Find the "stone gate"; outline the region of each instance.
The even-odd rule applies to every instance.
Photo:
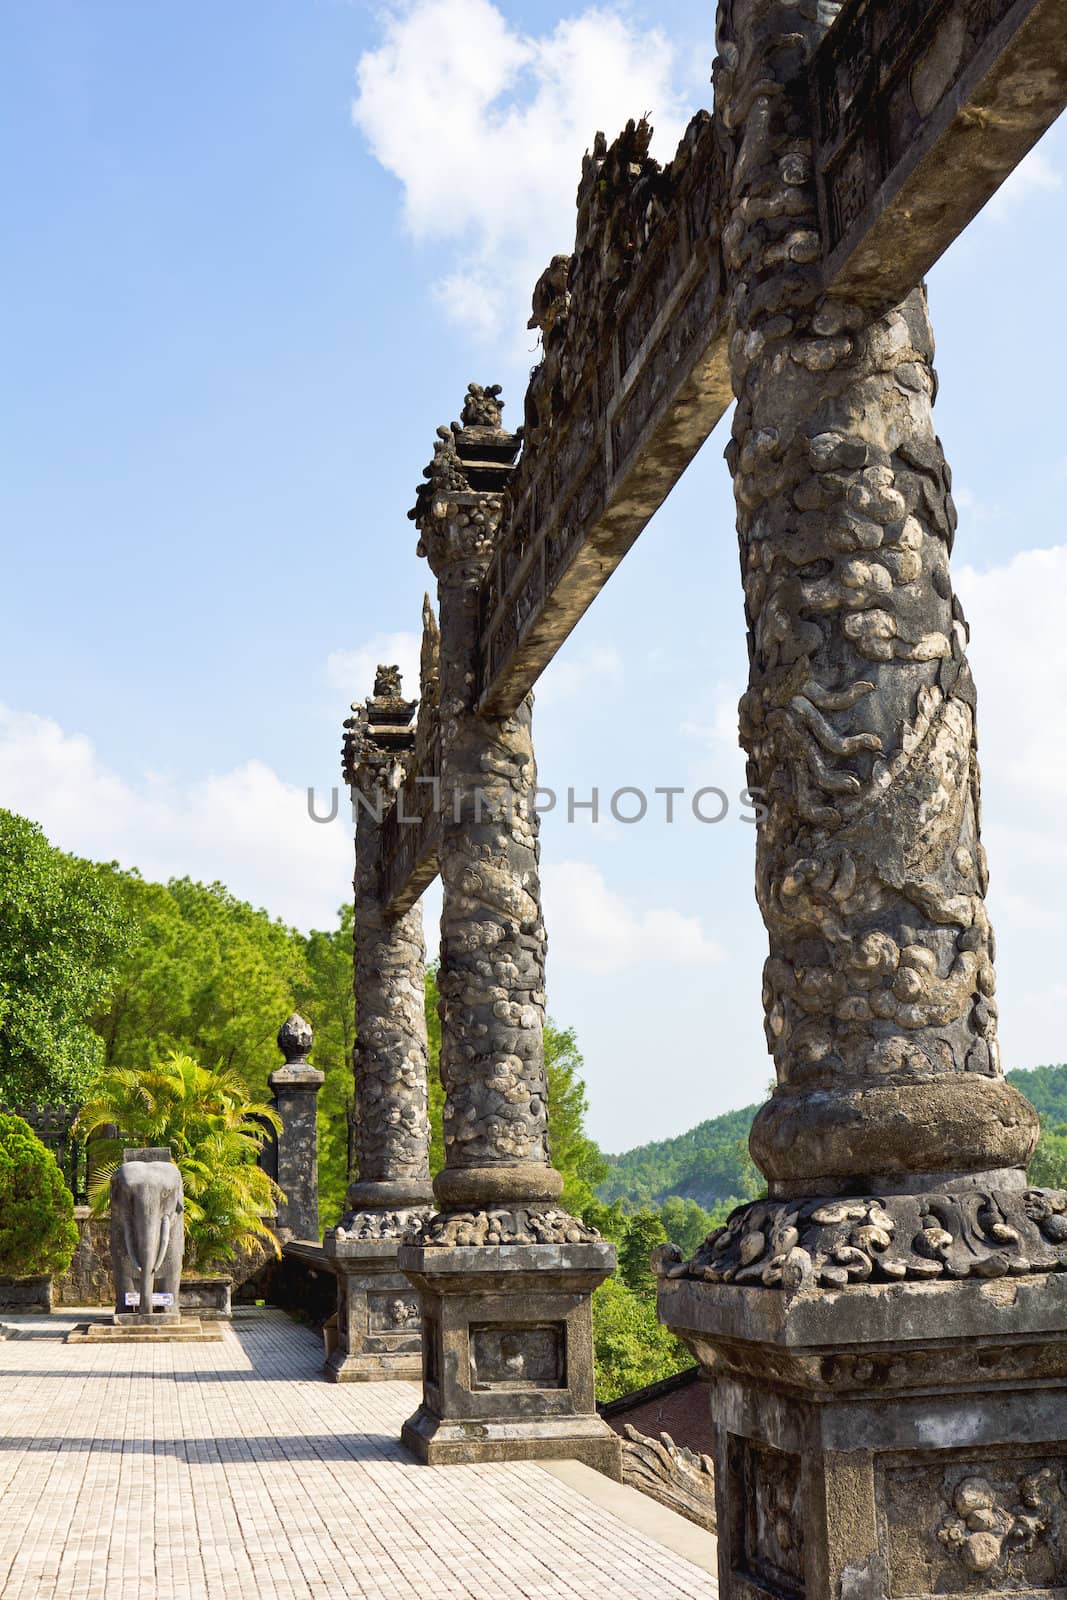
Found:
[[[1001,1074],[966,621],[952,588],[949,560],[956,523],[949,470],[933,425],[933,342],[921,277],[1063,107],[1067,70],[1064,0],[721,0],[712,111],[696,114],[667,168],[650,158],[648,124],[634,121],[612,145],[599,135],[582,168],[574,253],[553,258],[534,291],[531,321],[543,340],[518,433],[504,427],[499,389],[471,384],[460,421],[441,428],[411,515],[438,589],[426,615],[418,713],[390,668],[348,726],[345,762],[357,807],[357,1095],[362,1126],[359,1177],[330,1247],[363,1282],[344,1361],[410,1361],[411,1319],[388,1323],[404,1275],[420,1291],[423,1400],[404,1437],[425,1460],[574,1454],[614,1471],[613,1446],[593,1411],[589,1293],[613,1268],[613,1250],[560,1208],[561,1182],[550,1161],[542,1039],[545,931],[540,906],[531,687],[732,401],[737,401],[727,461],[734,479],[750,667],[739,732],[768,814],[758,831],[755,883],[770,942],[762,998],[778,1084],[751,1133],[769,1196],[739,1210],[688,1262],[661,1251],[660,1317],[685,1339],[709,1374],[715,1428],[721,1593],[736,1600],[1067,1592],[1067,1196],[1026,1187],[1037,1117]],[[427,1189],[420,892],[438,872],[443,883],[440,978],[447,1166]]]

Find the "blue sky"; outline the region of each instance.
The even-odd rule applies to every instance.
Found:
[[[570,247],[579,160],[595,129],[650,111],[668,158],[681,125],[707,97],[713,7],[676,1],[600,6],[424,0],[384,7],[316,0],[84,5],[9,0],[2,13],[5,459],[0,485],[5,626],[0,635],[0,802],[37,817],[59,845],[143,868],[213,878],[301,926],[326,925],[349,888],[347,831],[308,822],[304,790],[337,783],[340,721],[381,660],[412,662],[426,572],[405,515],[437,424],[456,415],[467,380],[502,381],[515,425],[532,344],[525,325],[531,282],[553,252]],[[1063,436],[1066,129],[1057,126],[930,276],[941,391],[936,413],[961,501],[955,575],[973,625],[1006,1064],[1064,1059],[1066,849],[1061,818],[1067,768],[1067,456]],[[550,1009],[577,1029],[587,1062],[592,1131],[610,1149],[681,1131],[703,1117],[759,1097],[769,1077],[758,1002],[764,939],[752,895],[752,830],[739,821],[568,825],[558,812],[544,822]],[[744,780],[733,728],[746,669],[732,502],[720,428],[543,680],[535,723],[542,781],[558,790],[714,783],[735,794]]]

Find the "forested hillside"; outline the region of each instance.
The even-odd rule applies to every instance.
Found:
[[[605,1203],[619,1201],[634,1207],[659,1206],[672,1195],[695,1201],[706,1210],[718,1212],[727,1200],[738,1202],[759,1192],[762,1184],[747,1152],[747,1133],[758,1106],[752,1105],[708,1120],[678,1137],[640,1146],[620,1155],[608,1156],[609,1174],[597,1192]],[[1042,1141],[1030,1172],[1035,1183],[1067,1185],[1067,1064],[1012,1070],[1006,1076],[1034,1104],[1043,1124]]]
[[[747,1152],[747,1136],[758,1106],[752,1105],[707,1120],[675,1138],[649,1143],[617,1156],[607,1156],[609,1175],[597,1192],[606,1203],[619,1199],[636,1206],[655,1204],[672,1195],[696,1201],[707,1210],[718,1209],[725,1200],[740,1201],[759,1191],[758,1176]]]
[[[1033,1104],[1045,1126],[1054,1127],[1059,1124],[1067,1124],[1067,1064],[1012,1070],[1006,1074],[1008,1080],[1018,1088]]]

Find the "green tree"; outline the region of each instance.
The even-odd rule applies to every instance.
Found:
[[[0,1274],[14,1276],[61,1276],[69,1266],[79,1239],[74,1217],[73,1200],[54,1157],[21,1117],[0,1114]]]
[[[676,1196],[669,1196],[660,1207],[660,1215],[667,1239],[678,1246],[685,1257],[690,1257],[715,1225],[712,1215],[692,1200]]]
[[[758,1107],[754,1105],[713,1118],[676,1137],[642,1146],[621,1155],[607,1157],[609,1173],[598,1189],[599,1198],[607,1204],[619,1198],[636,1207],[660,1203],[672,1194],[691,1199],[709,1211],[728,1200],[733,1206],[762,1192],[763,1182],[747,1151],[748,1132]]]
[[[0,810],[0,1101],[10,1104],[77,1101],[100,1063],[101,1045],[87,1022],[106,993],[117,964],[130,941],[130,924],[121,902],[94,865],[54,849],[36,824],[7,810]]]
[[[1028,1169],[1028,1180],[1033,1186],[1057,1189],[1067,1189],[1067,1123],[1062,1123],[1054,1127],[1043,1127],[1037,1148]]]
[[[588,1112],[587,1092],[583,1076],[584,1064],[573,1029],[559,1027],[549,1019],[543,1032],[548,1096],[549,1145],[554,1166],[562,1173],[564,1180],[562,1205],[575,1216],[583,1216],[596,1202],[596,1188],[607,1175],[608,1165],[600,1149],[585,1131],[585,1119]]]
[[[679,1340],[657,1321],[654,1302],[630,1289],[616,1277],[602,1284],[593,1294],[594,1351],[597,1399],[607,1402],[668,1377],[693,1365],[692,1357]]]
[[[650,1256],[653,1249],[667,1241],[667,1234],[659,1211],[644,1209],[627,1218],[624,1236],[618,1251],[618,1270],[620,1279],[632,1293],[654,1304],[656,1290],[656,1279],[650,1264]]]
[[[234,896],[221,884],[202,885],[184,877],[164,884],[146,882],[135,870],[100,869],[121,898],[138,934],[121,963],[110,992],[94,1014],[94,1025],[104,1043],[104,1068],[143,1069],[168,1049],[238,1073],[262,1092],[269,1073],[282,1064],[275,1045],[277,1030],[309,986],[305,941],[292,929]]]
[[[1031,1069],[1014,1069],[1006,1074],[1007,1080],[1020,1090],[1031,1102],[1040,1115],[1042,1122],[1053,1126],[1067,1122],[1067,1065],[1042,1065]]]
[[[170,1148],[185,1185],[186,1264],[206,1269],[222,1265],[240,1251],[265,1242],[278,1254],[278,1243],[267,1221],[282,1193],[256,1162],[269,1126],[281,1127],[276,1113],[266,1104],[250,1098],[245,1080],[237,1071],[223,1067],[205,1069],[189,1056],[172,1050],[161,1060],[142,1069],[117,1067],[103,1074],[78,1119],[85,1137],[93,1139],[94,1167],[90,1195],[93,1207],[100,1215],[107,1211],[109,1178],[121,1160],[123,1145]],[[115,1126],[121,1131],[118,1139],[109,1135]]]
[[[303,942],[307,975],[306,987],[298,994],[298,1008],[314,1028],[314,1044],[310,1060],[326,1077],[318,1097],[319,1175],[320,1218],[325,1228],[333,1225],[343,1214],[345,1194],[353,1173],[355,1112],[352,1051],[355,1041],[356,1022],[353,989],[353,909],[350,902],[339,909],[337,926],[329,931],[312,931]]]

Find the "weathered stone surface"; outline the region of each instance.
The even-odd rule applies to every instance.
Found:
[[[816,115],[815,166],[825,228],[824,281],[840,294],[885,307],[905,297],[1063,109],[1067,62],[1067,35],[1060,0],[919,0],[889,6],[873,0],[849,0],[816,53],[812,68],[812,97]]]
[[[319,1240],[317,1156],[317,1097],[325,1076],[306,1060],[313,1046],[313,1031],[305,1019],[293,1012],[278,1033],[278,1046],[285,1059],[285,1065],[271,1074],[268,1081],[284,1131],[277,1144],[277,1167],[273,1175],[286,1197],[278,1203],[274,1230],[280,1240],[301,1239]]]
[[[679,1445],[664,1431],[655,1439],[629,1424],[625,1424],[621,1456],[622,1480],[712,1533],[716,1531],[714,1466],[710,1457]]]
[[[399,670],[379,666],[373,694],[347,724],[343,769],[357,806],[354,889],[354,991],[357,1021],[354,1067],[357,1176],[348,1193],[338,1237],[382,1237],[394,1217],[398,1238],[413,1220],[412,1208],[428,1206],[432,1198],[428,1163],[427,1044],[425,1017],[425,948],[420,905],[400,915],[389,915],[383,902],[380,879],[382,825],[411,760],[415,735],[410,725],[415,703],[403,700]]]
[[[365,1239],[354,1242],[340,1237],[339,1230],[328,1234],[323,1248],[337,1276],[337,1349],[326,1359],[326,1374],[334,1382],[372,1381],[420,1378],[422,1367],[421,1309],[418,1294],[397,1267],[398,1244],[395,1236],[376,1241]]]
[[[198,1317],[169,1318],[156,1316],[151,1318],[121,1317],[110,1323],[96,1322],[77,1324],[66,1336],[65,1342],[69,1344],[96,1343],[139,1344],[157,1344],[218,1342],[225,1336],[217,1320],[206,1324]]]
[[[810,61],[836,8],[765,0],[724,0],[719,9],[715,91],[728,195],[722,223],[730,360],[737,405],[728,459],[734,480],[751,668],[740,716],[750,782],[769,808],[757,837],[757,896],[770,938],[763,1000],[778,1084],[752,1129],[751,1152],[769,1180],[770,1198],[741,1207],[688,1262],[659,1251],[659,1314],[699,1358],[711,1382],[723,1600],[803,1595],[804,1600],[882,1600],[905,1595],[1041,1592],[1064,1575],[1057,1544],[1067,1419],[1067,1346],[1062,1335],[1067,1196],[1025,1189],[1024,1167],[1038,1134],[1033,1110],[1001,1077],[975,734],[975,693],[966,658],[968,632],[948,571],[955,522],[950,476],[932,423],[933,342],[921,287],[888,307],[878,271],[855,293],[824,278],[826,241],[814,183]],[[881,72],[893,53],[839,55],[856,74]],[[908,28],[898,10],[869,6],[871,26]]]
[[[114,1297],[113,1274],[110,1250],[110,1224],[106,1218],[95,1218],[87,1205],[75,1207],[75,1221],[78,1231],[78,1241],[69,1270],[54,1283],[55,1303],[59,1306],[85,1307],[112,1304]]]
[[[715,100],[727,136],[731,207],[723,238],[730,279],[730,351],[737,405],[728,459],[734,476],[750,653],[750,683],[740,709],[751,786],[761,788],[770,813],[757,835],[757,895],[771,940],[763,983],[767,1033],[779,1084],[752,1131],[752,1153],[779,1193],[798,1183],[810,1194],[873,1176],[1005,1169],[1025,1163],[1038,1134],[1033,1110],[999,1075],[992,935],[985,907],[986,867],[980,836],[973,685],[966,659],[967,630],[947,563],[955,522],[948,471],[932,422],[932,339],[922,290],[880,317],[822,291],[804,68],[820,30],[813,22],[779,40],[785,14],[767,0],[739,0],[721,10]]]
[[[327,1375],[336,1382],[413,1378],[421,1372],[421,1320],[418,1299],[396,1265],[399,1240],[420,1235],[431,1201],[427,1091],[428,1050],[425,1017],[425,957],[421,905],[393,913],[384,899],[382,863],[392,858],[382,842],[420,736],[411,726],[415,704],[403,698],[399,669],[380,665],[372,694],[347,723],[342,766],[357,811],[354,888],[354,991],[357,1031],[354,1059],[356,1177],[347,1191],[345,1215],[326,1235],[323,1249],[336,1276],[337,1346],[325,1363]],[[424,609],[423,689],[429,703],[419,722],[423,752],[436,741],[435,660],[436,625],[427,603]]]
[[[0,1310],[11,1312],[27,1312],[37,1309],[51,1312],[54,1303],[53,1282],[49,1276],[14,1277],[6,1275],[0,1278]]]
[[[435,612],[427,594],[423,603],[423,632],[420,659],[420,688],[412,757],[397,788],[395,800],[382,819],[380,841],[379,895],[390,915],[397,916],[411,909],[437,873],[441,825],[440,792],[439,663],[440,635]]]
[[[663,1276],[780,1288],[791,1294],[810,1286],[839,1288],[849,1283],[1000,1277],[1067,1269],[1067,1193],[1006,1185],[995,1190],[961,1185],[936,1193],[869,1195],[787,1201],[761,1200],[738,1209],[722,1228],[716,1229],[688,1262],[660,1262]]]
[[[802,1595],[808,1600],[855,1595],[884,1600],[905,1596],[1038,1594],[1061,1599],[1067,1574],[1065,1503],[1067,1460],[1067,1277],[1044,1279],[885,1284],[784,1296],[767,1290],[675,1280],[661,1286],[660,1310],[710,1373],[717,1478],[720,1593],[730,1597]]]
[[[722,172],[710,118],[703,110],[694,117],[666,169],[648,155],[650,126],[633,121],[610,146],[600,133],[583,164],[574,253],[555,257],[535,288],[530,326],[542,334],[543,358],[532,376],[525,403],[525,440],[495,557],[485,576],[481,601],[483,623],[478,666],[481,708],[502,714],[514,711],[722,416],[731,400],[723,321],[723,287],[718,232]]]
[[[480,588],[500,529],[505,489],[518,446],[517,437],[502,430],[499,387],[470,386],[461,424],[438,430],[438,443],[412,515],[419,529],[420,546],[438,580],[440,627],[439,699],[442,821],[440,865],[444,893],[438,982],[442,1023],[441,1071],[446,1093],[444,1124],[446,1166],[433,1186],[444,1211],[514,1210],[526,1202],[548,1205],[561,1193],[561,1179],[550,1166],[543,1045],[545,932],[540,907],[537,816],[530,802],[536,783],[529,696],[509,716],[479,715],[474,709]],[[431,1241],[449,1244],[451,1217],[434,1219]]]
[[[556,1245],[599,1242],[600,1236],[597,1231],[565,1212],[548,1206],[532,1206],[519,1208],[470,1211],[453,1210],[430,1217],[425,1225],[421,1243],[460,1248],[473,1245],[549,1244]],[[518,1180],[526,1189],[531,1181],[525,1172],[520,1172]],[[485,1181],[500,1184],[505,1181],[490,1172]],[[481,1172],[477,1172],[475,1179],[479,1184],[483,1181]]]
[[[400,1250],[399,1265],[420,1293],[423,1307],[423,1401],[402,1429],[402,1439],[418,1458],[434,1465],[521,1459],[578,1459],[616,1479],[620,1476],[620,1440],[595,1411],[590,1294],[614,1268],[614,1248],[602,1242],[572,1246],[483,1246],[454,1249],[408,1245]]]
[[[543,1041],[545,932],[541,914],[530,696],[502,716],[475,709],[480,592],[500,529],[506,487],[519,442],[501,426],[500,388],[470,385],[461,423],[442,429],[412,516],[438,585],[440,628],[438,707],[442,822],[438,851],[443,891],[439,973],[446,1165],[433,1184],[442,1211],[399,1253],[398,1262],[423,1299],[423,1405],[404,1427],[403,1440],[425,1462],[450,1462],[575,1457],[618,1477],[618,1439],[594,1411],[590,1295],[614,1267],[615,1249],[558,1208],[563,1179],[551,1166]]]
[[[203,1321],[229,1321],[232,1314],[231,1300],[232,1280],[227,1276],[205,1276],[183,1277],[180,1285],[179,1307],[183,1317],[194,1316]]]

